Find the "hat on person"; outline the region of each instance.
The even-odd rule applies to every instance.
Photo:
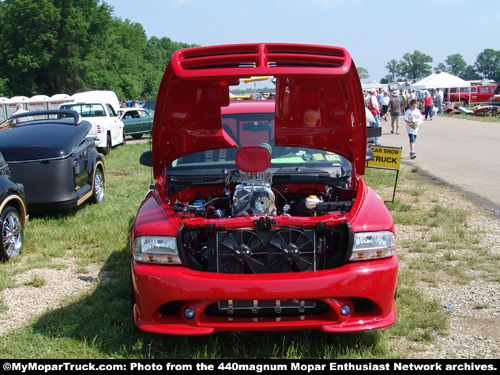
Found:
[[[374,88],[370,90],[370,93],[378,92],[376,91],[378,90]]]
[[[396,96],[400,94],[399,93],[398,91],[394,91],[393,90],[392,95]]]

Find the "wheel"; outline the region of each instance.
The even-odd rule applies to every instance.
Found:
[[[460,99],[461,106],[464,107],[468,104],[467,103],[466,99]]]
[[[96,167],[94,174],[93,186],[92,201],[95,203],[99,203],[103,201],[104,195],[104,175],[101,167]]]
[[[17,210],[11,206],[6,206],[0,216],[0,231],[1,235],[0,250],[0,258],[7,261],[10,257],[18,255],[21,252],[23,244],[23,226],[21,216]]]
[[[133,134],[132,137],[133,139],[137,140],[142,138],[143,134],[141,133],[137,134]]]
[[[106,143],[105,147],[101,148],[100,147],[100,152],[102,152],[102,154],[107,155],[110,153],[111,147],[111,136],[109,132],[106,137]]]

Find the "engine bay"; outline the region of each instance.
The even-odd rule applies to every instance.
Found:
[[[258,216],[302,216],[309,217],[330,214],[343,214],[349,212],[354,202],[355,196],[353,191],[345,188],[344,183],[339,186],[331,184],[311,183],[299,182],[282,184],[273,183],[273,175],[268,171],[250,173],[234,170],[225,177],[224,182],[219,185],[208,184],[204,186],[191,186],[181,190],[179,194],[171,195],[171,199],[175,196],[176,200],[173,204],[175,211],[191,217],[214,218],[220,219],[224,218]],[[170,187],[171,191],[181,187],[186,187],[186,185],[178,185],[183,179],[176,175],[176,185]]]

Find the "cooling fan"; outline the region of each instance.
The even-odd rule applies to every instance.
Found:
[[[245,231],[239,231],[229,232],[225,235],[220,243],[218,251],[219,261],[219,265],[228,273],[257,273],[260,268],[266,263],[266,248],[265,244],[258,234],[250,230]]]
[[[276,272],[299,272],[315,270],[315,254],[314,245],[311,239],[304,231],[297,229],[284,229],[275,233],[271,238],[267,247],[267,260],[272,269]]]

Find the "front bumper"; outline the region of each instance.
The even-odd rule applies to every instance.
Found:
[[[350,263],[335,269],[311,272],[249,275],[221,274],[196,271],[181,267],[144,264],[132,260],[132,280],[136,303],[133,308],[135,323],[141,330],[163,334],[194,335],[209,334],[220,331],[259,331],[316,329],[328,332],[350,332],[376,329],[392,325],[396,320],[395,291],[398,265],[397,256],[374,261]],[[213,306],[220,302],[227,308],[234,300],[235,304],[259,301],[280,305],[281,301],[304,301],[314,301],[325,308],[320,311],[288,314],[284,311],[269,315],[260,314],[257,310],[254,316],[225,314],[219,315],[211,313]],[[189,307],[194,313],[194,317],[188,319],[183,313]],[[342,315],[341,308],[348,304],[351,310],[348,315]]]

